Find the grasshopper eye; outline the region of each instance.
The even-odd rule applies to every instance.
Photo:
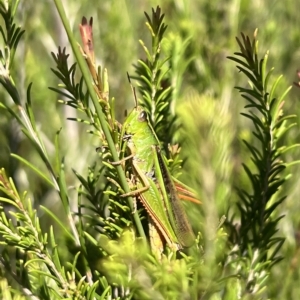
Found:
[[[141,112],[138,117],[138,121],[140,122],[144,122],[147,121],[147,113],[145,111],[141,111]]]

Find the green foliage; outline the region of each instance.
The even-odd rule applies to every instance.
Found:
[[[242,34],[242,39],[237,39],[241,52],[235,53],[237,57],[228,57],[239,64],[237,68],[249,78],[250,88],[237,87],[239,91],[248,103],[245,107],[250,111],[241,114],[253,122],[254,128],[252,133],[256,140],[251,144],[244,139],[245,144],[251,155],[252,166],[242,165],[251,183],[251,193],[243,189],[238,189],[238,193],[241,200],[237,205],[241,217],[239,229],[231,233],[231,242],[237,246],[240,256],[249,257],[251,264],[257,274],[257,279],[253,278],[247,282],[246,289],[251,293],[262,285],[271,267],[283,258],[278,254],[285,238],[276,236],[278,223],[284,216],[276,216],[275,212],[286,197],[278,197],[278,191],[285,182],[286,177],[283,173],[287,165],[282,161],[283,154],[291,148],[279,144],[280,140],[296,123],[288,124],[289,118],[295,118],[295,115],[283,116],[283,110],[284,98],[290,89],[290,86],[282,95],[277,96],[277,89],[281,76],[269,87],[269,82],[273,69],[267,71],[267,64],[268,52],[263,59],[258,59],[258,44],[255,31],[253,40]],[[230,225],[235,224],[231,220]],[[246,269],[248,273],[249,265]]]
[[[172,97],[172,92],[169,80],[166,74],[169,71],[166,65],[170,57],[161,60],[161,44],[167,27],[163,22],[164,18],[164,14],[161,14],[161,10],[158,6],[157,9],[152,11],[152,17],[151,19],[147,13],[145,13],[147,20],[146,24],[152,37],[151,49],[150,52],[142,40],[139,40],[146,54],[146,60],[140,59],[135,67],[137,75],[135,78],[139,83],[139,90],[143,98],[142,105],[143,103],[150,118],[150,122],[160,141],[164,141],[165,150],[167,148],[167,144],[172,140],[172,132],[170,132],[174,118],[171,118],[170,111]]]
[[[249,87],[240,79],[235,79],[228,60],[222,60],[225,54],[217,49],[230,46],[237,24],[236,16],[224,6],[212,9],[216,2],[167,1],[145,14],[146,26],[137,30],[142,48],[141,57],[117,43],[113,49],[118,32],[118,24],[124,22],[119,41],[124,41],[132,10],[108,13],[111,3],[107,1],[96,10],[102,14],[98,22],[107,36],[98,38],[97,26],[83,16],[79,29],[72,30],[60,0],[54,0],[75,58],[73,63],[67,49],[59,47],[57,53],[52,52],[51,72],[40,75],[39,88],[45,90],[45,81],[50,87],[51,92],[42,91],[44,106],[39,106],[39,97],[31,83],[23,92],[21,78],[22,67],[18,54],[29,33],[18,27],[18,1],[1,1],[1,32],[3,43],[0,50],[1,64],[0,82],[5,93],[0,105],[7,119],[13,120],[28,143],[26,152],[16,151],[10,155],[17,164],[14,168],[0,171],[0,233],[1,239],[0,294],[3,299],[260,299],[273,297],[279,288],[272,283],[287,258],[282,229],[286,221],[281,211],[288,199],[290,166],[297,163],[293,157],[296,152],[295,136],[290,119],[297,116],[283,113],[283,104],[288,107],[291,95],[282,76],[274,80],[267,65],[269,51],[261,58],[258,48],[257,33],[251,38],[243,34],[237,40],[240,51],[228,58],[236,63],[239,71],[248,80]],[[182,172],[182,180],[196,189],[202,202],[201,206],[190,203],[184,204],[197,237],[194,246],[177,252],[166,245],[160,258],[149,247],[148,213],[138,200],[122,196],[135,189],[135,175],[127,157],[126,142],[129,138],[122,131],[122,114],[129,84],[124,72],[131,62],[126,61],[125,66],[117,68],[113,55],[121,59],[137,61],[134,65],[135,74],[129,76],[137,86],[139,101],[146,111],[168,159],[171,173],[177,177]],[[239,82],[238,91],[247,104],[242,112],[245,122],[237,118],[240,107],[236,102],[230,107],[231,89],[235,81]],[[54,94],[59,96],[58,103],[63,104],[68,122],[57,125],[53,108],[49,100]],[[51,128],[57,133],[48,138],[40,125],[48,122],[40,116],[51,114]],[[84,132],[78,141],[63,130],[71,123],[75,124],[77,134]],[[223,16],[231,20],[230,28],[224,29],[217,21]],[[286,290],[293,284],[291,279],[281,293],[282,298],[295,294]],[[80,48],[72,32],[80,32],[83,44]],[[97,65],[96,57],[106,58],[102,64],[110,63],[108,68]],[[128,35],[126,43],[138,47],[135,37]],[[117,26],[110,31],[102,25],[107,13],[107,24]],[[217,39],[218,31],[228,30],[228,36]],[[141,9],[132,28],[141,21]],[[205,18],[206,23],[196,22],[200,14]],[[134,105],[134,95],[130,95],[129,107]],[[241,14],[247,9],[241,1]],[[241,129],[241,140],[234,135]],[[42,43],[46,39],[39,28]],[[22,174],[28,174],[25,181],[21,179]],[[105,41],[99,48],[99,41]]]

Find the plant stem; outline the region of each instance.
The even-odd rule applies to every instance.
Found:
[[[86,84],[100,122],[103,132],[105,136],[114,161],[119,161],[119,159],[112,137],[108,127],[106,123],[105,118],[99,103],[97,96],[95,92],[90,78],[88,69],[80,51],[77,43],[73,36],[72,32],[61,1],[59,0],[54,0],[57,9],[67,34],[74,54],[81,71]],[[145,233],[141,223],[140,219],[136,210],[134,210],[133,201],[132,197],[127,197],[129,206],[132,211],[134,211],[133,216],[134,220],[136,224],[139,235],[144,238],[144,241],[146,241],[145,237]],[[124,189],[125,193],[129,193],[130,191],[124,172],[121,165],[115,165],[116,169],[121,182],[122,188]]]

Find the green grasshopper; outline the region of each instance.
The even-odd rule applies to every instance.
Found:
[[[162,155],[159,141],[154,131],[147,118],[147,114],[142,107],[138,106],[136,100],[136,105],[132,112],[128,115],[122,128],[122,135],[131,153],[126,159],[131,159],[132,163],[132,168],[136,183],[137,189],[121,196],[137,195],[148,213],[150,217],[150,228],[156,227],[171,249],[179,250],[184,247],[189,247],[195,242],[195,236],[188,221],[182,204],[179,198],[174,181],[167,167],[165,157]],[[151,246],[156,242],[154,241]]]

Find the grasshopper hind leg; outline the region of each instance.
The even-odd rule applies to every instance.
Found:
[[[171,250],[176,252],[182,248],[178,245],[179,244],[168,242],[166,242],[166,241],[163,235],[160,231],[155,223],[151,218],[152,217],[148,216],[148,223],[149,233],[150,245],[152,253],[160,260],[161,260],[163,251],[164,251],[164,247],[166,243],[168,244],[168,246]]]

